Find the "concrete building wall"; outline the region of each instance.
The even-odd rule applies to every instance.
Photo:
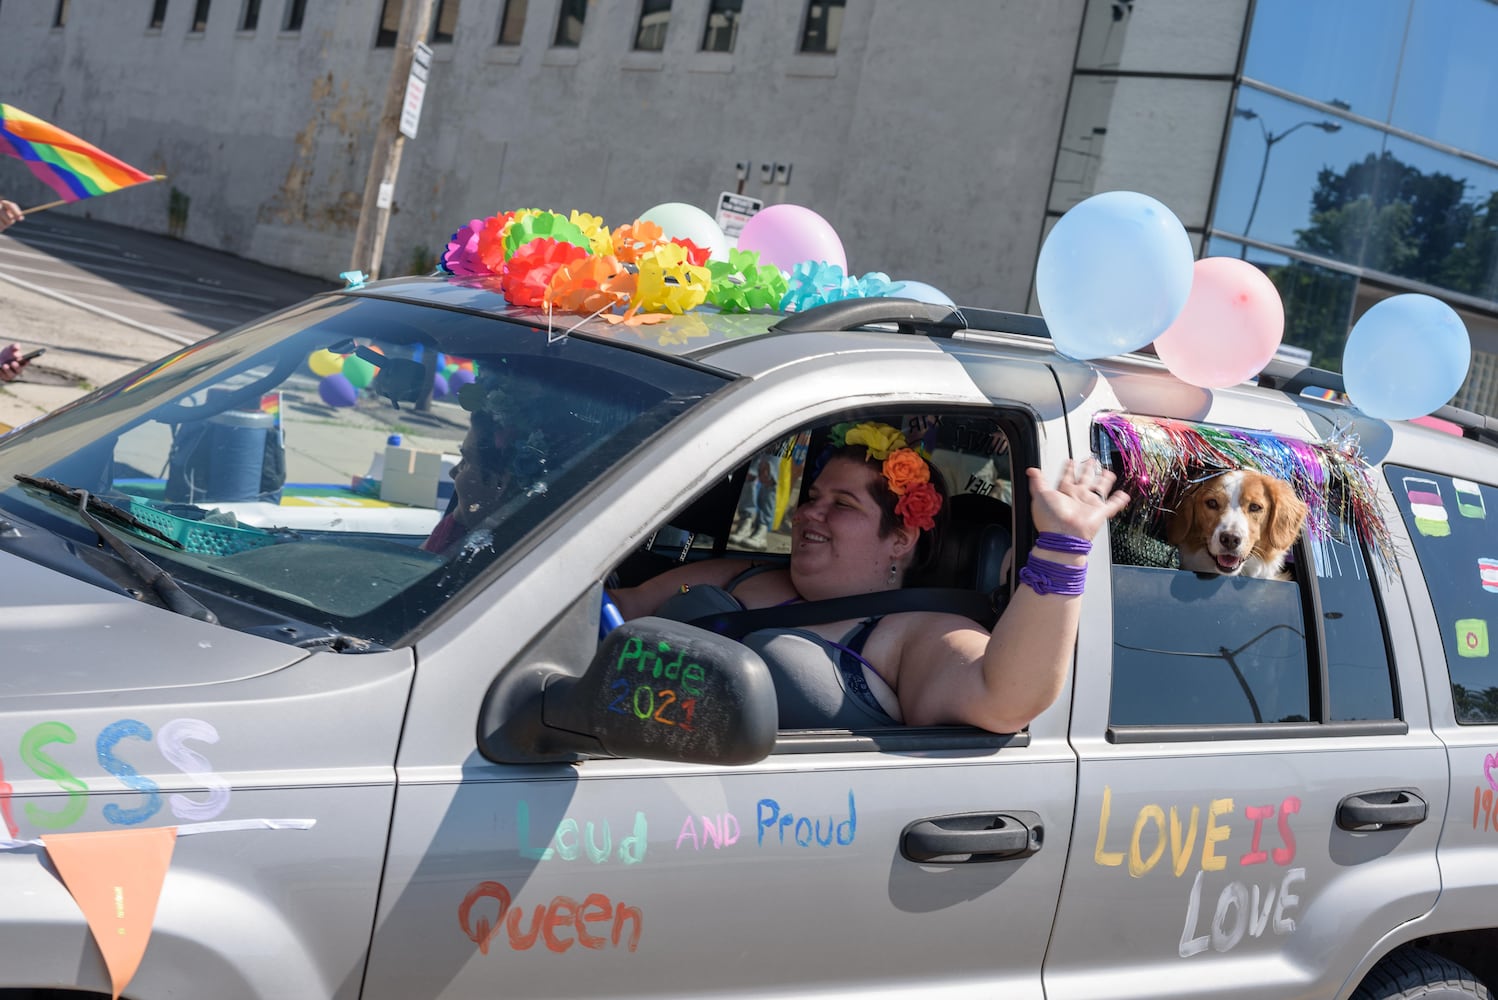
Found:
[[[747,0],[733,54],[699,52],[708,0],[675,0],[664,52],[631,51],[639,5],[633,0],[593,0],[579,50],[552,49],[558,0],[531,0],[522,46],[496,47],[502,0],[462,0],[454,43],[437,46],[419,137],[405,146],[383,273],[401,273],[419,252],[436,252],[457,224],[505,208],[533,206],[594,211],[616,226],[661,201],[686,201],[711,210],[720,191],[736,189],[735,161],[755,162],[745,194],[808,205],[828,218],[844,240],[851,268],[928,281],[973,304],[1022,309],[1033,266],[1085,0],[848,0],[836,55],[797,53],[805,0]],[[347,266],[377,117],[389,76],[393,50],[373,48],[380,0],[315,0],[298,33],[280,32],[281,0],[264,0],[257,31],[237,32],[240,2],[214,0],[206,33],[190,34],[191,0],[170,0],[162,29],[148,30],[149,0],[72,0],[66,27],[52,28],[52,1],[0,5],[0,84],[8,102],[70,130],[142,169],[169,174],[169,181],[64,209],[189,240],[304,273],[330,277]],[[44,196],[47,192],[14,163],[0,170],[2,190]],[[791,164],[789,184],[761,184],[758,163]]]

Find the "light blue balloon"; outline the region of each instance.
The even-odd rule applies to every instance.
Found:
[[[1077,204],[1058,220],[1043,244],[1036,267],[1036,295],[1057,351],[1070,357],[1084,360],[1140,350],[1166,330],[1184,307],[1191,288],[1194,259],[1190,241],[1182,224],[1164,204],[1138,192],[1116,191],[1095,195]]]
[[[905,298],[927,303],[948,306],[955,306],[955,302],[942,291],[929,284],[913,280],[901,280],[896,283],[899,287],[890,293],[891,297]]]
[[[1458,314],[1446,303],[1424,294],[1398,294],[1375,304],[1355,324],[1344,347],[1343,368],[1345,389],[1352,404],[1369,416],[1387,420],[1406,419],[1426,415],[1447,403],[1463,384],[1471,362],[1470,335]]]

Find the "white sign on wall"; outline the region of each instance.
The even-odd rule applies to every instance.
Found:
[[[715,217],[719,226],[730,239],[737,239],[744,225],[750,218],[764,207],[763,200],[732,192],[722,192],[720,196]]]

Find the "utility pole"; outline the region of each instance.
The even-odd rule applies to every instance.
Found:
[[[403,0],[387,91],[376,133],[350,264],[350,270],[363,270],[371,279],[378,278],[390,213],[390,202],[398,172],[405,137],[400,130],[400,120],[416,45],[425,43],[434,0]],[[381,199],[382,188],[388,193]]]

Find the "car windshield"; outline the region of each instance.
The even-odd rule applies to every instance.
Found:
[[[395,643],[482,571],[500,561],[570,498],[586,490],[631,450],[724,382],[720,376],[640,352],[554,333],[517,320],[355,295],[323,297],[249,327],[190,346],[0,441],[0,512],[82,545],[55,546],[50,565],[83,578],[125,580],[97,550],[95,532],[78,513],[82,489],[133,516],[136,525],[95,503],[89,511],[210,605],[227,624],[265,629],[288,620],[383,644]],[[10,538],[4,547],[46,562],[44,549]]]

